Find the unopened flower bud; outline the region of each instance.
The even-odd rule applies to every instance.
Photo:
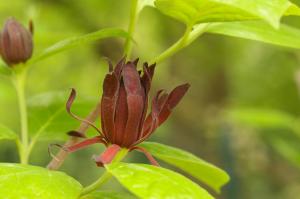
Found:
[[[19,22],[12,18],[11,18],[6,21],[4,28],[1,33],[0,36],[0,53],[4,61],[10,66],[17,64],[26,62],[31,56],[32,54],[33,48],[32,33],[19,23]]]

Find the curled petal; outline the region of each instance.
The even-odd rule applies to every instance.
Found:
[[[152,165],[160,167],[158,166],[160,166],[159,164],[151,154],[152,153],[150,153],[145,149],[141,147],[137,146],[133,147],[130,149],[130,151],[135,150],[137,150],[145,154],[145,155],[149,161]]]
[[[71,112],[71,107],[76,97],[76,90],[72,88],[71,91],[71,93],[67,101],[66,105],[66,109],[69,114],[74,118],[79,121],[83,122],[91,126],[101,135],[102,135],[101,131],[91,122],[85,119],[81,118],[77,116]]]

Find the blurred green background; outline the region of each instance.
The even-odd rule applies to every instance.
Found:
[[[153,91],[163,88],[170,90],[177,85],[188,81],[192,86],[187,95],[176,109],[168,121],[152,136],[151,140],[182,148],[226,170],[231,176],[231,182],[223,188],[223,193],[216,198],[233,199],[251,199],[256,198],[271,199],[295,199],[300,193],[300,73],[300,50],[279,47],[252,41],[206,34],[188,47],[169,59],[158,65],[154,79]],[[71,36],[76,36],[108,27],[118,27],[127,29],[129,17],[129,0],[79,0],[75,1],[63,0],[12,0],[8,2],[0,1],[0,24],[4,24],[5,19],[12,15],[25,24],[32,18],[35,25],[35,54],[56,42]],[[115,63],[122,57],[124,40],[113,38],[82,46],[57,55],[38,63],[30,70],[27,91],[28,97],[51,91],[60,91],[67,94],[72,86],[77,89],[79,98],[99,99],[102,91],[102,80],[108,69],[104,57],[108,57]],[[184,30],[183,25],[163,15],[154,8],[146,8],[142,12],[137,25],[133,58],[140,57],[142,62],[152,59],[168,47],[180,37]],[[91,159],[92,154],[100,154],[104,147],[94,146],[70,155],[61,170],[73,176],[85,185],[93,182],[102,171]],[[6,79],[0,79],[0,121],[16,130],[19,128],[16,95],[11,83]],[[30,162],[35,165],[46,166],[50,159],[47,150],[47,144],[59,142],[57,140],[41,142],[32,154]],[[0,162],[17,162],[18,158],[14,143],[7,141],[0,141]],[[138,162],[147,162],[142,155],[133,151],[128,160]],[[284,22],[300,28],[299,17],[284,18]],[[122,189],[115,180],[104,187],[110,190]],[[90,110],[90,106],[80,112],[84,117]],[[71,125],[75,129],[79,124],[73,121]],[[57,132],[63,134],[67,132]]]

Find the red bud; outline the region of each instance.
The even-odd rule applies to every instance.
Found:
[[[33,49],[32,33],[14,19],[12,18],[11,18],[6,21],[3,31],[1,32],[0,39],[0,53],[4,61],[10,66],[21,63],[25,62],[31,57]],[[32,26],[31,29],[33,29]]]

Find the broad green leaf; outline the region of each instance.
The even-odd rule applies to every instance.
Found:
[[[40,167],[6,163],[0,163],[0,192],[1,198],[10,199],[20,199],[18,198],[30,199],[77,199],[82,189],[81,184],[71,177],[61,172],[53,171],[48,170]]]
[[[269,27],[269,25],[263,22],[257,21],[239,22],[215,23],[211,24],[207,27],[207,32],[225,35],[236,37],[253,40],[264,42],[277,45],[294,48],[300,48],[300,39],[299,41],[300,34],[300,30],[286,25],[281,25],[279,29],[277,30]]]
[[[243,0],[156,0],[155,5],[161,12],[180,21],[184,23],[188,26],[192,26],[198,23],[213,22],[236,21],[242,21],[246,20],[259,19],[263,20],[267,22],[276,28],[279,27],[281,17],[282,17],[288,9],[289,13],[287,14],[295,14],[295,5],[291,3],[287,0],[274,0],[270,1],[260,0],[253,0],[249,1]]]
[[[285,15],[295,15],[299,16],[300,14],[300,9],[297,5],[293,4],[291,4],[291,5],[287,10],[285,13]]]
[[[17,139],[17,136],[14,131],[13,131],[9,128],[1,124],[0,125],[0,140],[3,139],[13,140]]]
[[[125,31],[121,29],[111,28],[106,28],[108,29],[103,29],[96,32],[91,33],[81,36],[71,38],[61,41],[46,49],[41,53],[35,56],[30,60],[29,59],[29,63],[34,63],[41,60],[58,53],[87,43],[101,39],[113,37],[123,37],[127,38],[129,34]]]
[[[66,133],[71,130],[75,130],[81,123],[68,115],[65,109],[65,105],[68,98],[69,92],[67,89],[66,91],[50,92],[40,94],[36,96],[31,97],[28,101],[29,111],[29,121],[30,137],[39,137],[35,139],[42,140],[66,140],[68,137]],[[85,118],[97,103],[95,99],[87,99],[81,96],[78,96],[78,99],[76,99],[72,107],[72,111],[78,115]]]
[[[136,199],[136,197],[129,194],[120,192],[104,191],[97,191],[89,194],[80,198],[81,199]]]
[[[151,154],[160,159],[166,162],[179,168],[193,176],[206,184],[211,187],[218,192],[220,192],[220,188],[229,181],[229,177],[226,172],[207,162],[197,157],[192,154],[177,148],[172,147],[157,143],[151,142],[143,142],[140,146],[148,150]]]
[[[298,122],[297,118],[293,117],[293,116],[283,112],[275,110],[262,109],[252,108],[241,108],[239,109],[235,109],[229,110],[226,112],[227,116],[231,120],[253,127],[262,128],[286,128],[290,129],[297,130]]]
[[[151,165],[137,164],[115,163],[114,164],[106,165],[107,170],[115,177],[117,178],[119,182],[133,193],[137,195],[138,197],[146,199],[151,198],[164,198],[181,199],[185,198],[210,199],[214,198],[205,190],[199,186],[195,183],[181,175],[170,170],[165,169],[160,167],[156,167]]]

